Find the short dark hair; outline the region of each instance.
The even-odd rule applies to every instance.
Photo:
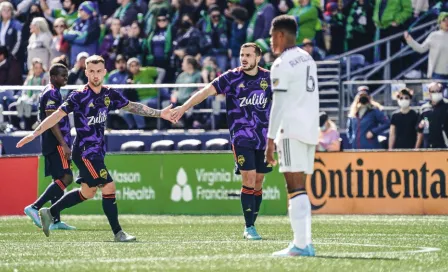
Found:
[[[85,65],[91,64],[89,63],[96,64],[101,63],[105,64],[105,60],[101,56],[97,55],[93,55],[87,58],[85,63],[87,64]]]
[[[241,48],[254,48],[256,56],[261,56],[262,54],[262,49],[255,43],[246,43],[242,45]]]
[[[413,94],[414,91],[408,88],[403,88],[399,90],[397,97],[402,97],[400,96],[406,95],[410,97],[412,100]]]
[[[67,70],[67,67],[65,65],[58,63],[54,64],[53,64],[50,69],[50,76],[56,76],[60,74],[60,72],[62,69]]]
[[[280,16],[275,17],[272,23],[271,31],[283,31],[293,36],[297,36],[298,27],[297,23],[294,17],[289,15],[280,15]]]
[[[10,57],[9,56],[9,52],[6,46],[0,46],[0,55],[2,55],[6,58]]]
[[[200,68],[200,66],[198,62],[193,56],[189,55],[185,56],[184,58],[188,64],[192,65],[195,70],[199,70]]]

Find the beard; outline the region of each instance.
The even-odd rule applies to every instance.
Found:
[[[91,84],[95,87],[100,87],[102,85],[102,81],[96,81],[98,82],[92,81]]]
[[[257,67],[257,66],[256,62],[252,62],[254,63],[249,63],[247,67],[248,68],[243,68],[244,71],[250,71]]]

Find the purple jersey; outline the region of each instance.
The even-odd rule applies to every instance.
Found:
[[[56,111],[63,102],[61,94],[59,90],[52,85],[48,84],[43,90],[40,94],[39,99],[39,108],[38,119],[41,123],[46,117],[46,111]],[[42,155],[47,155],[57,151],[57,146],[60,144],[56,138],[51,130],[46,130],[42,135],[41,141],[42,151]],[[66,116],[60,120],[58,124],[62,135],[64,139],[68,146],[72,145],[71,144],[70,125],[68,116]]]
[[[104,138],[104,133],[108,112],[122,108],[128,105],[129,101],[114,90],[107,87],[103,86],[100,93],[96,94],[87,84],[84,89],[73,91],[62,105],[60,109],[67,113],[73,112],[74,116],[75,126],[77,135],[72,149],[82,152],[82,157],[90,159],[99,158],[104,158],[106,152],[106,148]]]
[[[259,67],[257,75],[253,76],[248,75],[239,67],[225,73],[212,82],[218,94],[226,94],[227,122],[230,130],[232,145],[251,148],[258,150],[265,150],[267,142],[266,141],[272,97],[272,93],[270,83],[270,73],[269,71]]]

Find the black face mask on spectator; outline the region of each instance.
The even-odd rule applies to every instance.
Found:
[[[369,98],[365,96],[361,96],[363,97],[360,97],[359,102],[363,105],[365,105],[369,103]]]
[[[182,21],[181,26],[181,28],[185,29],[189,29],[192,25],[189,21]]]

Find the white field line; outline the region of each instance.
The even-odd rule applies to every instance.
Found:
[[[45,265],[55,265],[79,264],[83,263],[87,264],[95,262],[104,263],[127,263],[144,262],[167,261],[209,261],[227,259],[234,260],[252,258],[275,258],[268,254],[227,254],[225,255],[208,255],[186,256],[154,257],[121,258],[97,258],[88,260],[84,259],[54,260],[34,261],[30,261],[10,263],[0,263],[0,267],[12,267],[20,265],[40,266]],[[396,246],[368,244],[344,243],[314,243],[317,245],[344,245],[366,247],[404,248],[416,248],[418,249],[410,250],[381,252],[365,252],[343,253],[345,252],[331,253],[317,254],[317,257],[353,257],[369,255],[390,254],[407,254],[426,253],[440,251],[440,248],[424,247]],[[217,241],[190,241],[187,243],[195,243],[212,242],[217,243]],[[288,241],[265,241],[263,242],[284,243]],[[236,241],[225,241],[235,243]]]

